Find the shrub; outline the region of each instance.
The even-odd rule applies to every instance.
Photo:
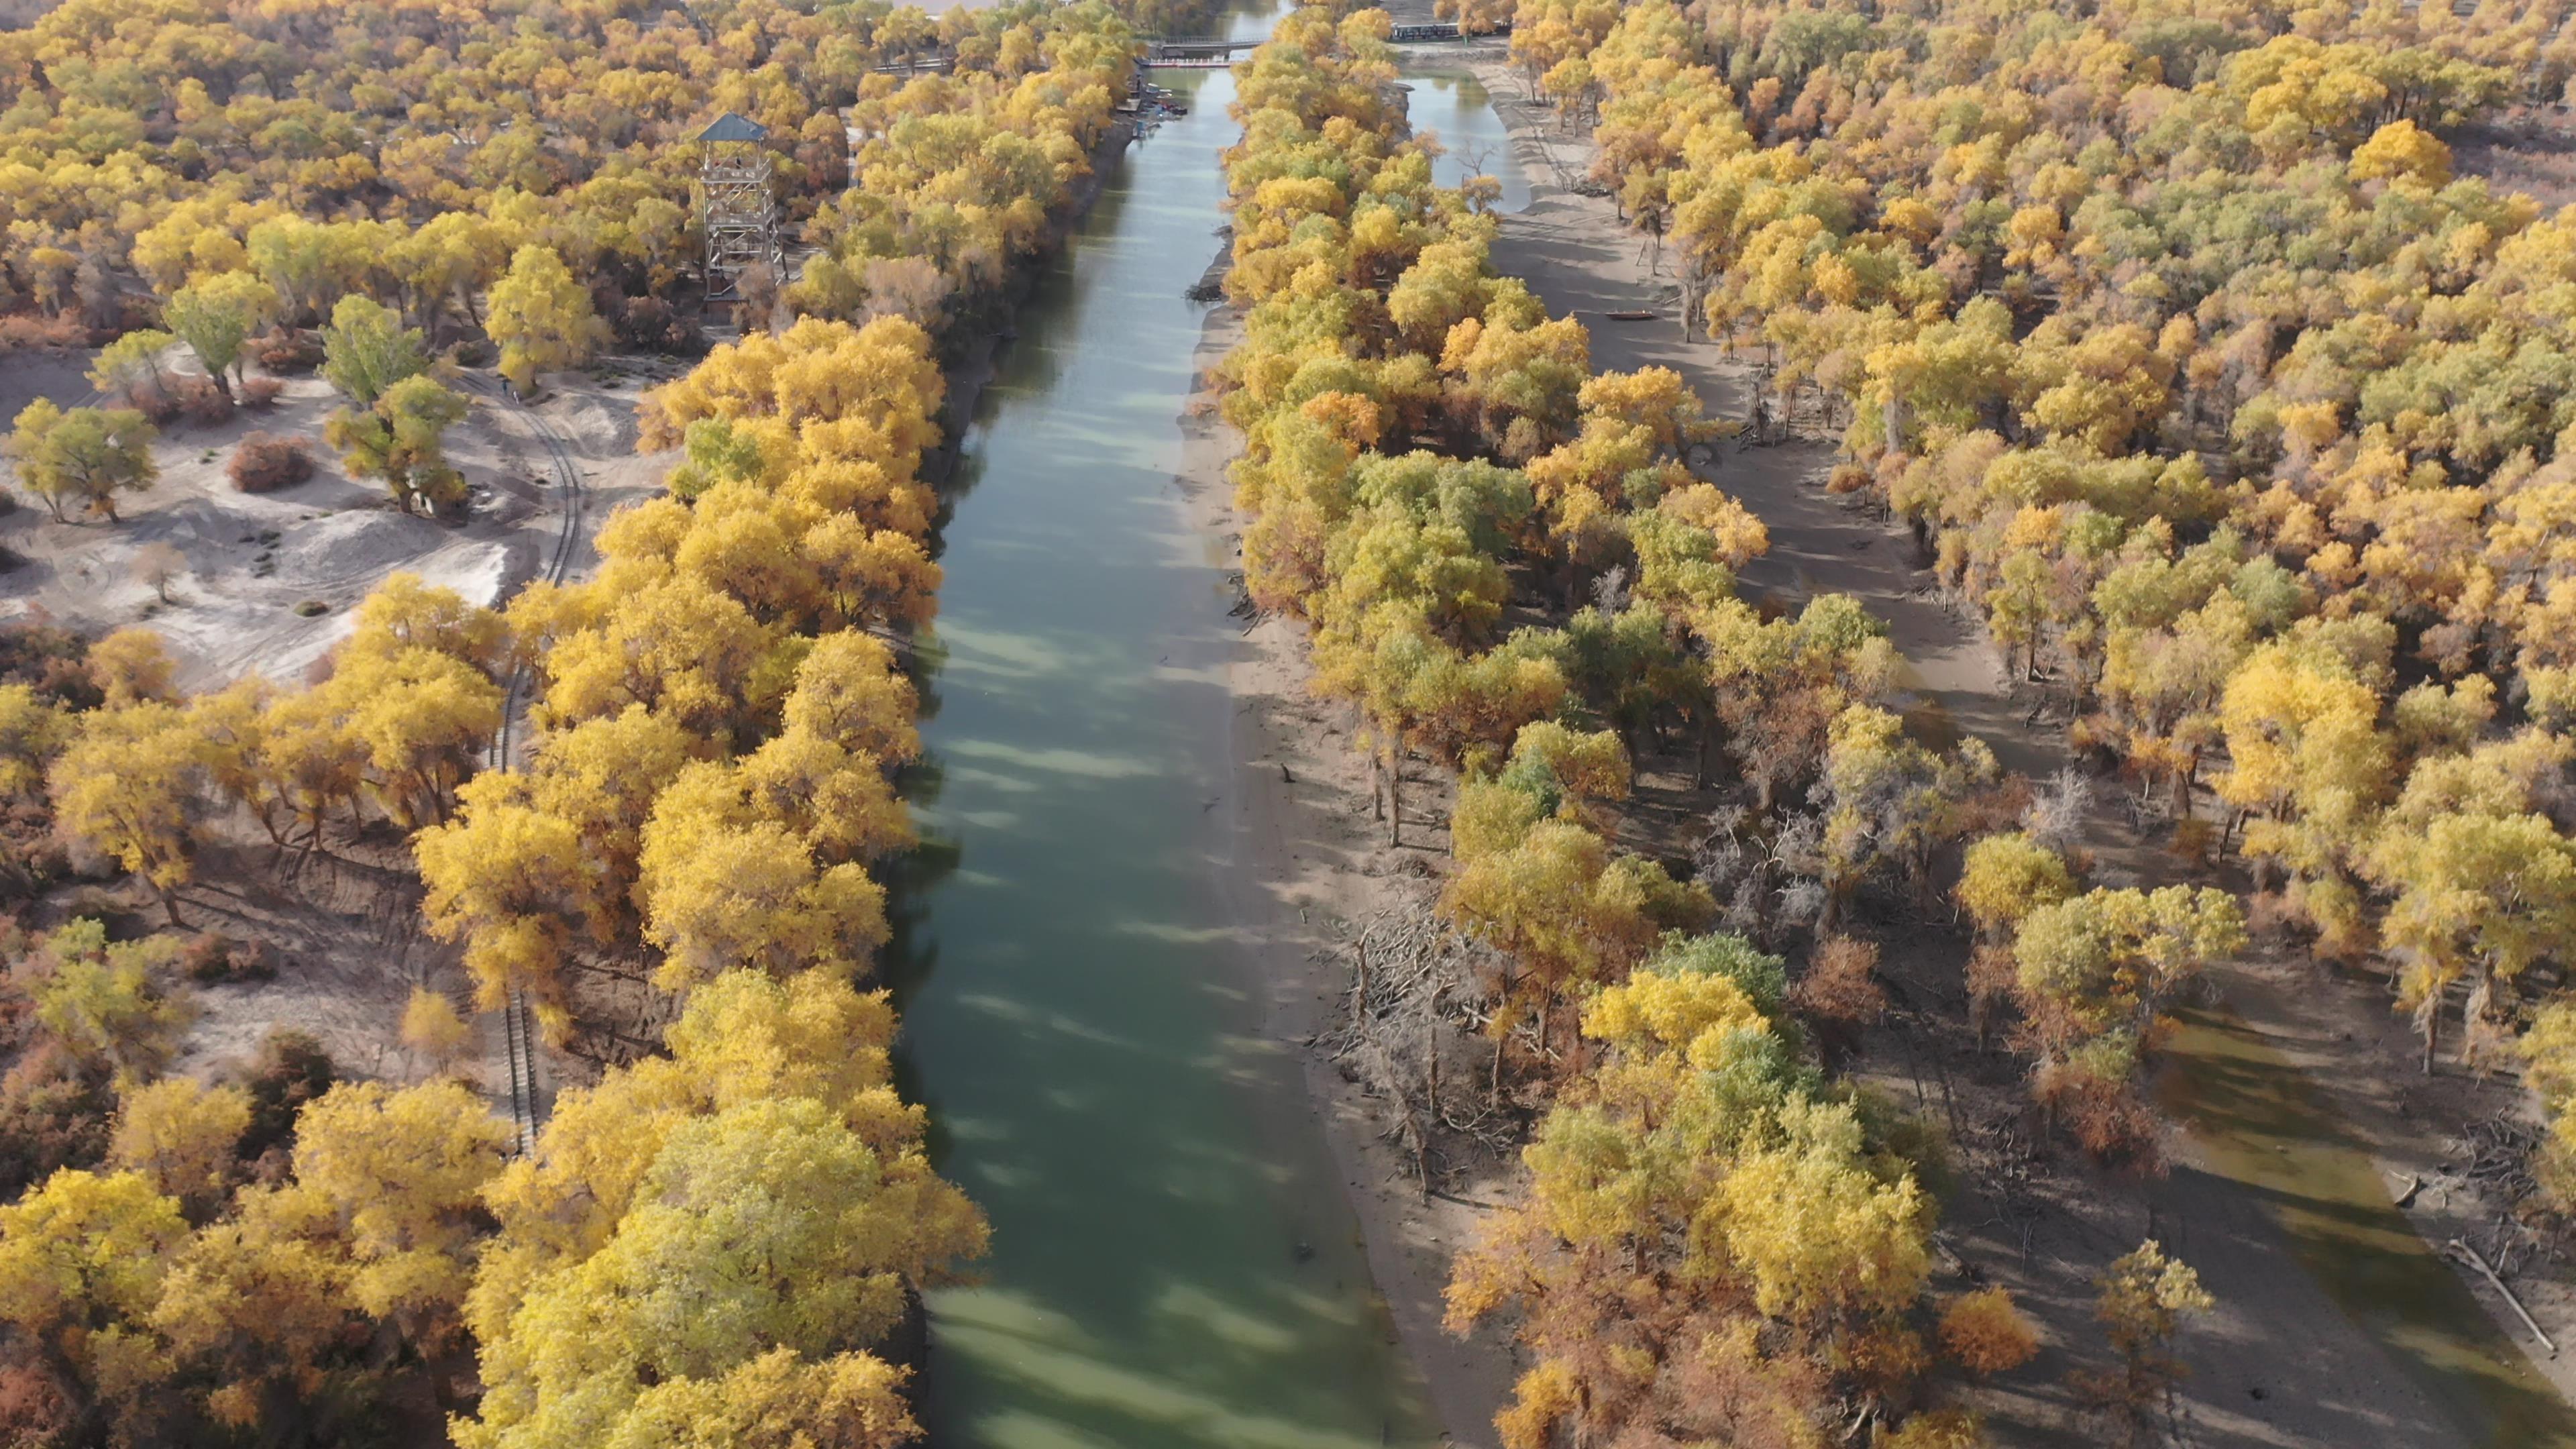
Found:
[[[330,612],[330,606],[326,601],[315,599],[306,599],[293,606],[292,612],[300,617],[309,618],[319,617]]]
[[[306,1032],[279,1027],[268,1034],[246,1082],[253,1104],[251,1123],[242,1140],[239,1153],[245,1161],[254,1161],[290,1143],[297,1115],[306,1103],[323,1094],[338,1080],[336,1066],[318,1040]]]
[[[104,1154],[115,1102],[107,1069],[80,1061],[73,1053],[46,1039],[30,1041],[0,1083],[0,1197],[14,1198],[59,1168],[87,1166]]]
[[[415,987],[401,1019],[400,1038],[406,1048],[427,1058],[436,1069],[443,1071],[465,1055],[473,1046],[473,1029],[445,994]]]
[[[0,316],[0,354],[28,350],[61,349],[84,345],[87,340],[87,331],[78,318],[70,316],[42,317],[21,314]]]
[[[1888,998],[1874,976],[1879,954],[1876,944],[1837,934],[1819,942],[1807,969],[1789,993],[1789,1001],[1811,1024],[1829,1069],[1860,1047],[1864,1028],[1883,1017]]]
[[[1804,1014],[1823,1021],[1858,1026],[1873,1023],[1886,1013],[1887,996],[1873,977],[1880,953],[1875,944],[1848,936],[1828,936],[1817,944],[1808,969],[1790,992],[1790,1001]]]
[[[318,333],[302,329],[280,327],[248,343],[246,351],[263,368],[272,373],[310,374],[324,359],[324,348]]]
[[[71,873],[68,850],[53,828],[52,811],[43,799],[17,799],[0,806],[0,905],[33,900]]]
[[[172,388],[151,378],[137,378],[118,390],[115,397],[143,415],[157,426],[167,425],[179,416],[182,406],[181,398]]]
[[[264,408],[272,406],[282,393],[283,385],[278,379],[266,376],[253,376],[245,380],[238,390],[239,399],[244,406]]]
[[[2000,1286],[1957,1295],[1943,1310],[1938,1330],[1944,1349],[1967,1371],[1980,1377],[2008,1371],[2028,1362],[2038,1351],[2037,1335]]]
[[[694,355],[703,350],[702,340],[695,322],[681,316],[670,303],[660,298],[647,296],[628,300],[618,315],[618,336],[625,345],[653,350],[670,355]]]
[[[202,425],[217,425],[230,420],[235,407],[234,400],[212,379],[199,376],[190,376],[180,380],[176,388],[178,405],[192,421]]]
[[[0,1368],[0,1442],[31,1445],[70,1442],[78,1421],[76,1409],[55,1379],[37,1364],[14,1364]]]
[[[267,981],[276,975],[273,959],[264,942],[237,940],[209,931],[189,938],[180,955],[180,967],[189,980],[202,984]]]
[[[1979,1418],[1973,1412],[1952,1408],[1941,1408],[1913,1415],[1892,1431],[1882,1428],[1874,1439],[1872,1449],[1976,1449],[1985,1443]]]
[[[76,709],[95,708],[103,698],[87,667],[88,641],[69,630],[43,623],[0,624],[0,683],[24,683],[60,706]]]
[[[255,432],[240,440],[227,471],[237,490],[247,493],[263,493],[294,485],[312,476],[313,460],[303,439]]]

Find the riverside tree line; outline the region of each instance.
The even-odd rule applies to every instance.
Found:
[[[2235,855],[2253,875],[2252,916],[2326,957],[2381,965],[2434,1064],[2451,1020],[2472,1066],[2527,1063],[2547,1107],[2566,1107],[2576,1009],[2557,999],[2576,910],[2565,611],[2576,598],[2561,470],[2565,226],[2527,198],[2455,173],[2446,135],[2515,103],[2557,101],[2576,63],[2562,4],[2486,4],[2458,23],[2397,6],[2132,5],[2081,16],[1976,2],[1806,7],[1473,1],[1445,7],[1473,31],[1511,19],[1513,55],[1570,126],[1593,126],[1598,180],[1681,287],[1685,333],[1763,350],[1775,417],[1806,411],[1840,435],[1834,491],[1874,494],[1913,526],[2014,667],[2073,705],[2076,750],[2127,773],[2187,868]],[[1734,597],[1732,572],[1765,547],[1759,524],[1684,466],[1707,428],[1677,377],[1591,374],[1581,331],[1484,266],[1486,185],[1432,194],[1381,94],[1392,72],[1373,20],[1305,14],[1245,70],[1233,295],[1250,309],[1225,406],[1250,443],[1237,475],[1254,596],[1309,623],[1320,690],[1359,707],[1391,829],[1407,752],[1460,772],[1443,914],[1501,951],[1489,1032],[1551,1085],[1524,1204],[1461,1267],[1451,1300],[1461,1321],[1512,1303],[1538,1359],[1503,1425],[1508,1441],[1817,1443],[1875,1419],[1898,1443],[1968,1443],[1973,1426],[1920,1400],[1923,1202],[1894,1124],[1851,1096],[1836,1150],[1803,1149],[1799,1184],[1747,1176],[1837,1100],[1779,1013],[1788,1004],[1823,1050],[1881,1006],[1866,945],[1838,933],[1864,887],[1956,901],[1977,934],[1964,985],[1979,1025],[2020,1051],[2045,1118],[2101,1159],[2151,1164],[2159,1123],[2143,1088],[2171,1004],[2199,970],[2246,944],[2248,906],[2218,888],[2087,889],[2075,802],[2004,778],[1974,740],[1944,751],[1914,741],[1886,706],[1894,661],[1877,624],[1844,598],[1771,619]],[[2112,1268],[2101,1305],[2123,1370],[2079,1386],[2131,1433],[2171,1378],[2165,1339],[2206,1297],[2151,1244]],[[1640,749],[1681,749],[1734,795],[1686,881],[1601,834]],[[2576,1125],[2559,1116],[2536,1161],[2544,1212],[2576,1195]],[[1795,1291],[1761,1257],[1763,1220],[1805,1213]],[[1804,943],[1804,968],[1785,990],[1776,948]]]
[[[942,438],[941,349],[1042,246],[1083,187],[1150,9],[1028,4],[929,20],[884,6],[706,11],[324,8],[73,3],[0,40],[13,217],[2,267],[36,318],[157,309],[162,327],[101,354],[106,383],[177,365],[199,303],[243,299],[225,333],[321,322],[321,364],[347,399],[332,441],[398,463],[434,505],[450,343],[479,328],[520,378],[570,362],[663,289],[692,245],[680,203],[694,158],[663,143],[729,105],[778,133],[789,204],[823,250],[783,296],[794,325],[754,328],[642,404],[642,447],[685,449],[665,496],[612,517],[588,581],[527,587],[497,612],[399,575],[368,599],[316,683],[181,695],[156,635],[129,629],[92,644],[25,628],[0,651],[0,755],[10,886],[23,900],[63,877],[59,837],[133,872],[181,919],[209,837],[246,826],[290,862],[368,827],[409,837],[431,932],[461,944],[479,1007],[524,991],[547,1037],[605,1063],[596,1083],[567,1090],[526,1158],[480,1096],[446,1074],[474,1045],[455,1002],[420,992],[400,1027],[428,1082],[344,1082],[309,1040],[280,1037],[240,1083],[166,1075],[190,1016],[187,977],[221,978],[221,947],[164,936],[113,944],[90,922],[10,945],[0,1149],[17,1201],[0,1209],[0,1416],[20,1443],[410,1443],[430,1424],[471,1446],[895,1446],[917,1435],[892,1350],[923,1286],[982,1249],[982,1216],[925,1162],[922,1117],[890,1084],[893,1011],[867,981],[888,931],[876,865],[912,840],[891,776],[919,750],[903,637],[936,611],[925,456]],[[528,268],[585,335],[565,351],[510,350]],[[526,757],[486,766],[517,670],[534,679]],[[905,79],[869,67],[944,45],[955,73]],[[622,992],[665,1026],[639,1042],[601,1014]],[[840,106],[865,130],[846,198]],[[203,381],[238,364],[198,350]]]
[[[1225,415],[1248,439],[1235,473],[1253,598],[1309,625],[1318,691],[1356,707],[1390,838],[1403,832],[1403,767],[1416,752],[1460,773],[1442,915],[1496,949],[1484,1007],[1495,1075],[1533,1074],[1549,1100],[1526,1151],[1527,1190],[1459,1260],[1449,1302],[1457,1327],[1508,1307],[1534,1360],[1498,1426],[1514,1448],[1580,1440],[1824,1444],[1833,1423],[1877,1423],[1883,1444],[1967,1445],[1978,1427],[1926,1378],[1937,1357],[1972,1375],[2018,1366],[2036,1349],[2033,1333],[1999,1289],[1931,1299],[1933,1197],[1917,1173],[1926,1130],[1819,1070],[1809,1031],[1844,1028],[1871,1010],[1870,947],[1839,933],[1843,909],[1873,875],[1928,891],[1941,850],[2017,817],[2027,797],[1974,741],[1940,752],[1915,743],[1885,706],[1894,659],[1881,625],[1846,597],[1768,618],[1736,595],[1734,571],[1768,547],[1760,522],[1686,466],[1690,450],[1721,433],[1670,370],[1595,374],[1584,329],[1489,269],[1491,180],[1442,190],[1393,102],[1385,15],[1307,6],[1237,70],[1245,141],[1227,157],[1236,224],[1227,294],[1246,310],[1245,339],[1221,366]],[[2152,1026],[2167,992],[2242,930],[2235,904],[2217,891],[2084,892],[2056,856],[2064,931],[2023,933],[2028,999],[2061,1020],[2062,1054],[2114,1108],[2136,1090],[2120,1036]],[[1612,841],[1602,808],[1629,795],[1634,753],[1652,742],[1685,749],[1703,777],[1730,769],[1752,788],[1740,840],[1764,846],[1687,880]],[[2174,1320],[2207,1300],[2151,1243],[2115,1267],[2105,1301],[2129,1331],[2128,1381],[2096,1386],[2121,1411],[2158,1397]],[[1794,987],[1767,942],[1813,928],[1815,960]]]

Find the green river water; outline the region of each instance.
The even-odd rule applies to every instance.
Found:
[[[1255,994],[1219,882],[1226,844],[1232,708],[1221,671],[1240,643],[1218,545],[1189,526],[1173,477],[1204,308],[1182,297],[1221,243],[1220,150],[1237,139],[1228,73],[1173,71],[1154,76],[1193,107],[1128,152],[1031,299],[961,447],[923,725],[928,762],[912,789],[925,843],[903,883],[889,972],[904,1010],[906,1088],[931,1111],[937,1161],[991,1216],[994,1249],[970,1285],[935,1292],[921,1408],[934,1445],[1026,1449],[1346,1449],[1435,1439],[1420,1384],[1393,1339],[1291,1049],[1260,1039]],[[1423,125],[1500,127],[1470,82],[1425,82]],[[1264,34],[1267,15],[1242,15],[1236,35]]]

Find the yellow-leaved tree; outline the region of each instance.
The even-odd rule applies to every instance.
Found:
[[[477,1449],[564,1444],[693,1442],[747,1416],[765,1425],[747,1443],[793,1443],[792,1425],[833,1423],[849,1445],[892,1444],[908,1426],[894,1394],[903,1374],[869,1354],[905,1313],[910,1292],[983,1248],[985,1224],[960,1193],[931,1173],[921,1151],[922,1115],[894,1095],[886,1053],[894,1022],[882,994],[862,995],[830,970],[779,978],[732,970],[700,986],[667,1036],[672,1055],[615,1069],[595,1088],[565,1095],[534,1156],[509,1167],[488,1194],[502,1232],[483,1257],[470,1307],[486,1390],[477,1418],[452,1423],[458,1443]],[[666,1440],[676,1414],[706,1414],[691,1439]]]
[[[573,277],[560,255],[551,247],[531,243],[517,248],[506,274],[492,285],[484,326],[487,333],[501,349],[500,369],[523,394],[532,391],[540,374],[585,363],[608,338],[608,329],[596,314],[588,289]]]
[[[1914,1340],[1904,1321],[1927,1277],[1931,1204],[1908,1170],[1800,1060],[1793,1027],[1779,1017],[1783,966],[1735,936],[1674,937],[1624,982],[1599,991],[1584,1013],[1583,1032],[1605,1055],[1594,1071],[1566,1088],[1523,1154],[1531,1174],[1526,1200],[1496,1217],[1477,1246],[1460,1257],[1448,1295],[1451,1326],[1461,1329],[1508,1305],[1521,1309],[1520,1337],[1535,1357],[1498,1424],[1508,1449],[1540,1449],[1564,1429],[1605,1441],[1636,1425],[1694,1437],[1749,1436],[1758,1442],[1811,1443],[1838,1393],[1892,1390],[1860,1373],[1838,1382],[1825,1347],[1843,1344],[1852,1363]],[[1919,1343],[1895,1358],[1921,1360]]]

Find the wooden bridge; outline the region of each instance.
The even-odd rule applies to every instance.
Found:
[[[1141,64],[1147,68],[1221,69],[1230,65],[1236,52],[1253,50],[1262,42],[1255,40],[1154,39],[1147,41],[1148,50]]]
[[[1257,48],[1261,40],[1173,39],[1156,37],[1145,40],[1147,51],[1140,63],[1146,69],[1221,69],[1230,66],[1237,54]],[[954,56],[943,50],[873,67],[878,73],[904,75],[948,72],[954,68]],[[1458,27],[1453,24],[1397,25],[1392,38],[1400,43],[1459,39]],[[1496,33],[1509,33],[1507,26]]]
[[[1464,39],[1459,25],[1453,22],[1426,23],[1400,24],[1392,26],[1389,38],[1392,44],[1431,43]],[[1500,22],[1489,34],[1507,37],[1511,31],[1510,22]]]

